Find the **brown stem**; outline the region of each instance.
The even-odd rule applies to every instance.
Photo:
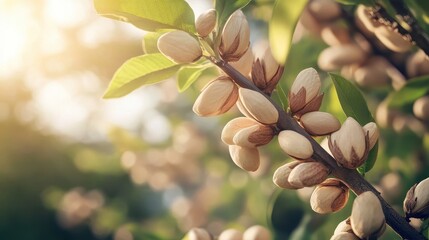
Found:
[[[405,218],[400,215],[383,199],[378,191],[355,170],[347,169],[338,165],[334,158],[325,151],[300,125],[277,104],[267,95],[260,90],[250,81],[226,62],[222,60],[213,62],[231,77],[234,82],[241,87],[256,91],[264,95],[276,108],[279,113],[279,119],[276,126],[279,130],[293,130],[303,135],[311,142],[314,152],[312,157],[313,159],[322,163],[331,169],[332,175],[343,181],[355,194],[359,195],[366,191],[371,191],[380,199],[387,223],[404,239],[421,240],[425,240],[427,239],[409,225]]]

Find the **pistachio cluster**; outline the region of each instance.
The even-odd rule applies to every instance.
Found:
[[[194,228],[190,230],[187,234],[188,240],[215,240],[213,239],[222,240],[271,240],[272,238],[270,231],[264,227],[259,225],[255,225],[250,227],[243,232],[241,232],[235,229],[227,229],[221,232],[219,236],[216,238],[206,230],[202,228]]]

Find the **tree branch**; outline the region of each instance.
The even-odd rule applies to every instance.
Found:
[[[400,215],[383,199],[378,191],[355,170],[347,169],[342,167],[337,164],[336,160],[323,149],[298,123],[267,95],[260,90],[250,81],[226,62],[222,60],[218,61],[212,61],[227,74],[232,78],[235,83],[241,87],[256,91],[264,95],[276,108],[279,114],[279,119],[276,126],[279,130],[292,130],[299,133],[304,136],[310,141],[314,151],[312,158],[317,161],[321,162],[332,170],[332,175],[343,181],[355,194],[359,195],[364,192],[369,191],[373,192],[380,200],[387,223],[404,239],[421,240],[425,240],[427,239],[409,225],[405,218]]]

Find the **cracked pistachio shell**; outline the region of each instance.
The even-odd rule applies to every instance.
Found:
[[[292,157],[299,159],[309,159],[313,154],[313,149],[311,144],[309,140],[300,134],[294,131],[288,130],[284,130],[279,133],[278,138],[279,144],[282,150],[286,153]]]
[[[245,53],[249,46],[250,42],[250,31],[248,23],[245,16],[241,10],[236,10],[230,17],[226,23],[222,32],[220,50],[223,56],[227,58],[234,58],[238,59]]]
[[[293,169],[301,163],[303,162],[301,161],[294,161],[283,165],[277,169],[273,175],[273,181],[278,187],[288,189],[296,189],[298,188],[290,184],[290,182],[288,180],[290,174]]]
[[[357,236],[363,239],[370,236],[374,235],[378,235],[380,231],[385,223],[385,218],[380,201],[373,192],[368,191],[359,195],[354,201],[351,215],[350,220],[353,231]]]
[[[199,59],[202,55],[202,51],[198,41],[193,37],[189,34],[183,31],[177,30],[176,31],[172,31],[164,34],[158,39],[157,46],[160,52],[165,56],[178,63],[190,63],[195,61]]]
[[[244,232],[243,236],[243,240],[270,240],[272,239],[270,231],[266,228],[262,226],[258,225],[256,225],[249,228]]]
[[[331,114],[326,112],[314,111],[315,112],[310,112],[305,114],[301,116],[300,121],[301,124],[308,133],[315,136],[320,136],[329,134],[338,130],[341,126],[340,122],[339,121],[336,117]]]
[[[427,121],[429,120],[429,96],[425,96],[416,100],[413,106],[413,112],[416,117]]]
[[[266,81],[270,81],[276,74],[278,71],[278,70],[280,67],[279,63],[275,60],[272,54],[271,48],[269,46],[265,51],[262,58],[263,60],[263,65],[265,76]]]
[[[428,215],[429,201],[429,178],[426,178],[414,187],[410,189],[404,202],[404,209],[407,214],[408,215],[412,216],[413,215],[417,215],[422,216],[422,214],[427,216]]]
[[[260,159],[259,152],[257,148],[253,148],[243,147],[235,145],[230,145],[229,148],[229,152],[231,157],[233,161],[236,165],[244,170],[251,172],[252,172],[256,171],[259,167],[260,163]]]
[[[306,94],[305,97],[305,104],[306,104],[316,97],[317,97],[321,88],[321,83],[320,78],[317,72],[314,68],[308,68],[303,70],[302,70],[297,76],[295,80],[292,85],[290,90],[292,94],[296,95],[302,88],[305,89]]]
[[[239,95],[242,106],[254,119],[264,124],[272,124],[277,123],[279,115],[278,111],[275,107],[265,96],[258,92],[244,88],[239,88]]]
[[[193,106],[193,110],[197,115],[202,116],[213,116],[225,113],[235,104],[238,98],[238,88],[230,79],[226,78],[219,78],[207,84],[195,102]]]
[[[348,232],[342,232],[337,234],[336,234],[331,237],[330,240],[360,240],[355,234]]]
[[[366,152],[366,140],[365,135],[363,129],[359,123],[355,119],[348,117],[339,130],[331,134],[329,141],[334,148],[333,150],[330,146],[330,149],[335,158],[339,163],[345,167],[350,168],[355,168],[361,165],[363,162],[356,163],[356,157],[360,160],[363,158]],[[335,151],[336,146],[340,152]],[[354,158],[353,154],[353,150],[356,155]]]
[[[271,141],[274,136],[274,132],[272,128],[270,126],[259,124],[258,124],[240,130],[236,133],[233,139],[234,144],[237,145],[244,147],[256,147],[267,144]]]
[[[216,24],[216,10],[214,9],[210,9],[200,15],[197,19],[195,24],[197,32],[201,37],[205,37],[210,34],[213,30]]]
[[[368,8],[363,5],[359,5],[357,9],[356,8],[356,13],[357,21],[359,21],[360,25],[362,25],[367,31],[374,32],[375,29],[381,25],[382,24],[377,21],[373,21],[370,16]]]
[[[239,117],[231,120],[226,124],[222,131],[221,138],[222,141],[226,144],[231,145],[235,145],[233,139],[237,132],[243,129],[248,127],[260,125],[257,121],[251,118],[245,117]]]
[[[189,240],[212,240],[212,238],[210,234],[204,229],[200,228],[192,228],[188,233],[187,235]]]
[[[228,229],[226,230],[225,230],[219,235],[218,240],[241,240],[243,238],[243,234],[239,231],[234,229]]]
[[[363,129],[365,134],[368,133],[369,139],[369,148],[372,149],[377,142],[380,134],[379,131],[378,127],[377,127],[376,123],[372,122],[370,122],[363,126]]]
[[[348,200],[349,194],[348,188],[345,187],[343,183],[338,180],[330,178],[326,180],[321,184],[316,187],[311,196],[310,201],[311,208],[317,213],[324,214],[336,212],[342,209],[346,204]]]
[[[352,232],[352,230],[350,222],[350,218],[348,218],[339,223],[334,231],[334,234],[338,234],[342,232]]]
[[[322,183],[328,177],[329,173],[329,169],[322,164],[318,162],[304,162],[293,168],[288,178],[288,182],[292,185],[298,188],[309,187]]]
[[[399,33],[391,30],[389,29],[385,26],[378,26],[374,31],[375,36],[382,42],[384,46],[385,46],[389,49],[396,52],[405,52],[409,50],[412,45],[409,41],[405,40],[403,36]]]

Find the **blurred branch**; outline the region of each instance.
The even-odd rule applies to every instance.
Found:
[[[343,181],[355,194],[359,195],[364,192],[369,191],[373,192],[380,200],[385,215],[386,221],[403,239],[426,240],[426,238],[409,225],[405,218],[398,213],[383,199],[378,191],[355,170],[347,169],[338,165],[335,159],[324,150],[299,124],[277,104],[267,95],[260,90],[250,81],[226,62],[222,60],[216,60],[212,59],[212,61],[228,75],[232,78],[235,83],[241,87],[256,91],[264,95],[276,108],[279,114],[279,118],[276,126],[279,131],[284,130],[292,130],[299,133],[304,136],[310,141],[314,151],[312,158],[315,160],[320,162],[331,169],[332,175]]]

